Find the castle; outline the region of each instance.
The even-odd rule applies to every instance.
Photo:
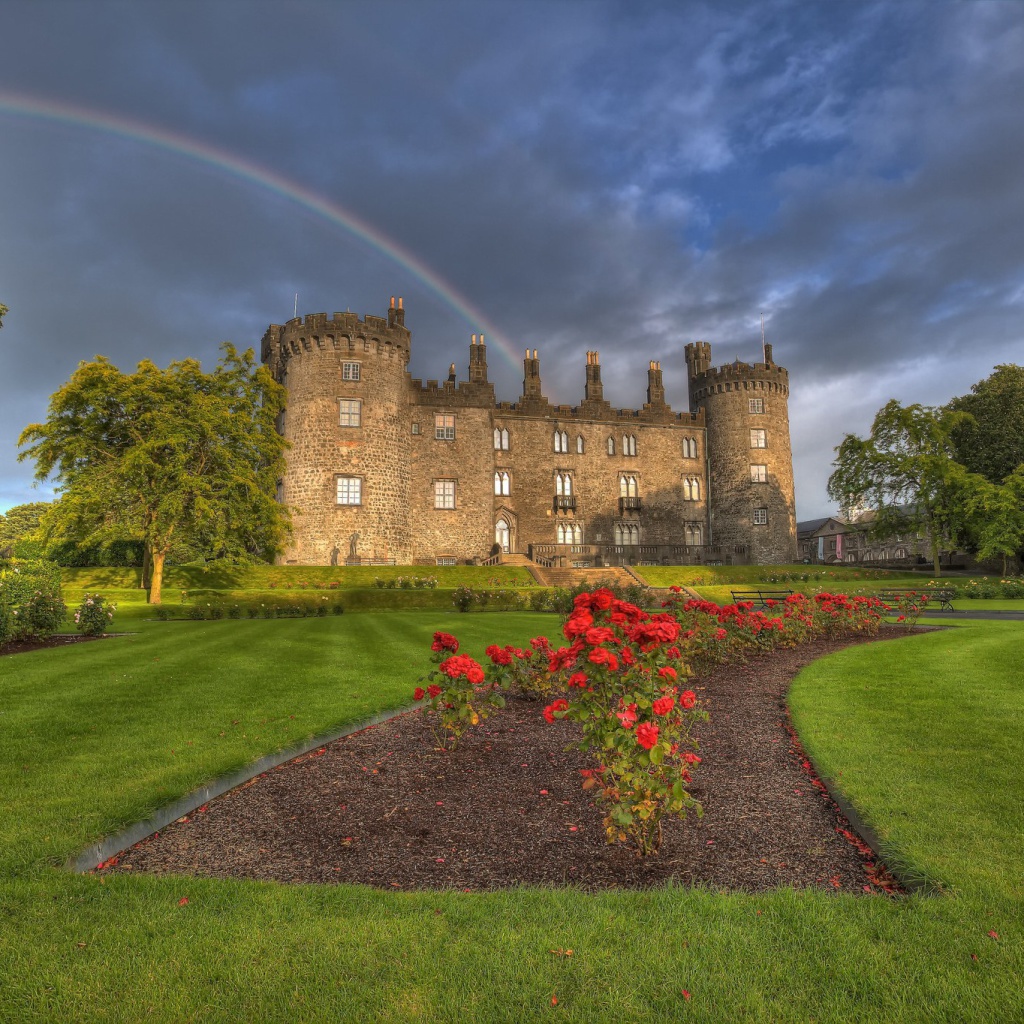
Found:
[[[470,338],[468,380],[458,381],[454,362],[445,381],[412,379],[409,374],[410,342],[402,300],[392,300],[386,318],[343,313],[309,315],[268,327],[262,341],[262,359],[289,394],[279,428],[291,445],[277,499],[295,508],[292,539],[279,561],[289,564],[359,563],[388,560],[403,564],[453,564],[518,552],[545,565],[702,564],[782,563],[796,559],[796,521],[788,415],[788,372],[773,362],[771,346],[764,346],[764,362],[712,366],[710,344],[700,342],[685,346],[691,412],[676,413],[666,404],[661,363],[649,362],[647,401],[640,410],[614,409],[604,397],[598,352],[586,353],[584,400],[577,406],[552,405],[543,394],[537,349],[526,351],[522,396],[514,403],[496,401],[483,336]]]

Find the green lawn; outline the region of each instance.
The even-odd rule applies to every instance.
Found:
[[[681,889],[588,896],[569,891],[521,890],[489,894],[380,892],[360,887],[314,887],[174,878],[73,876],[58,867],[84,846],[212,777],[283,745],[404,701],[426,663],[426,645],[434,628],[454,630],[472,650],[558,628],[554,616],[390,613],[303,620],[210,623],[127,621],[134,636],[0,660],[0,935],[1,1021],[523,1021],[549,1018],[577,1021],[1007,1021],[1024,1018],[1022,927],[1024,747],[1024,689],[1017,684],[1020,624],[984,623],[844,652],[803,672],[793,691],[794,716],[809,748],[886,838],[898,860],[942,884],[944,896],[900,899],[785,891],[743,896]]]

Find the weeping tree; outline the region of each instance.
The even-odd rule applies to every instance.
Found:
[[[81,364],[66,384],[51,397],[46,422],[27,426],[19,438],[20,460],[34,459],[37,480],[53,479],[60,498],[43,517],[41,527],[46,539],[93,543],[130,536],[143,539],[149,568],[149,602],[159,604],[166,558],[175,543],[199,545],[217,557],[248,561],[277,553],[289,528],[288,511],[275,500],[276,483],[283,471],[285,442],[274,425],[284,405],[285,391],[255,359],[251,349],[241,353],[226,343],[215,371],[205,374],[197,360],[176,361],[163,370],[148,360],[139,364],[135,373],[123,373],[102,356]]]
[[[866,504],[878,513],[871,531],[875,537],[890,537],[911,531],[922,532],[927,536],[935,575],[941,575],[940,546],[944,539],[953,544],[963,532],[970,516],[968,501],[976,486],[976,479],[957,460],[951,433],[971,419],[966,412],[913,404],[905,407],[893,399],[876,414],[868,439],[848,434],[837,448],[828,487],[829,496],[844,506]]]

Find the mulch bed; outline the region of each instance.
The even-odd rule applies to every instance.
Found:
[[[640,861],[626,845],[606,845],[601,812],[581,786],[579,771],[590,764],[582,753],[564,748],[578,737],[578,725],[565,721],[547,724],[540,715],[544,703],[513,696],[507,706],[464,737],[454,754],[437,750],[425,716],[415,711],[338,741],[267,772],[125,852],[107,870],[198,875],[310,883],[358,883],[389,889],[495,890],[518,885],[577,886],[588,891],[673,884],[757,892],[781,886],[861,893],[895,890],[810,773],[789,728],[784,698],[793,675],[812,660],[862,640],[819,641],[715,670],[690,682],[712,716],[701,728],[701,763],[694,773],[693,795],[704,805],[703,819],[666,820],[661,854]],[[883,638],[902,634],[883,626]]]
[[[5,645],[0,645],[0,656],[27,653],[33,651],[104,639],[115,634],[104,634],[100,636],[93,636],[60,634],[41,639],[27,640],[12,642]]]

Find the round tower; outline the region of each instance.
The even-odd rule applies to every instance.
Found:
[[[756,564],[776,564],[796,561],[797,555],[795,500],[788,411],[788,370],[773,363],[771,345],[764,346],[764,362],[749,364],[738,361],[719,367],[711,366],[711,347],[706,341],[686,345],[690,410],[705,410],[709,475],[708,501],[711,534],[710,543],[726,548],[725,555],[736,554],[735,548],[745,548],[748,560]]]
[[[306,315],[268,328],[262,341],[262,358],[289,393],[280,428],[291,446],[286,454],[287,468],[279,488],[279,500],[293,509],[293,535],[279,563],[339,564],[364,558],[395,558],[400,565],[411,560],[410,527],[408,519],[410,466],[409,439],[402,427],[407,399],[406,370],[410,355],[410,332],[405,328],[402,301],[392,299],[387,318],[343,313]]]

